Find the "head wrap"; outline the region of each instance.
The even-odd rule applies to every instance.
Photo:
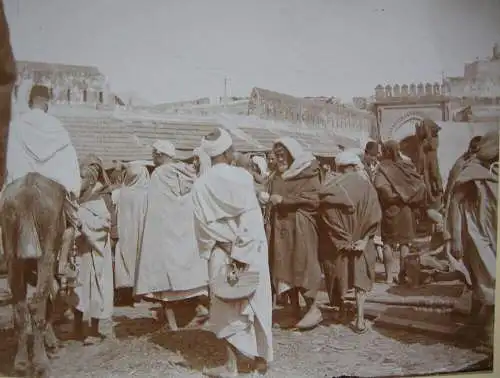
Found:
[[[361,160],[357,153],[353,151],[346,150],[338,154],[335,158],[335,163],[337,167],[350,166],[350,165],[358,167],[360,167],[362,164]]]
[[[291,137],[286,136],[279,139],[274,142],[274,148],[277,145],[281,145],[286,148],[293,160],[297,160],[297,159],[310,161],[315,160],[314,156],[310,152],[306,151],[302,145],[295,139]]]
[[[101,158],[94,154],[89,154],[81,161],[80,166],[80,171],[83,172],[88,169],[93,175],[97,175],[97,178],[102,181],[102,183],[109,186],[111,182],[106,172]]]
[[[215,157],[221,155],[225,152],[232,146],[233,142],[232,138],[228,132],[221,128],[217,128],[214,134],[218,134],[218,138],[214,140],[210,140],[205,137],[202,138],[201,147],[210,158]]]
[[[286,180],[291,179],[296,177],[311,166],[316,160],[312,153],[304,149],[304,148],[298,141],[291,137],[282,137],[274,142],[273,149],[274,149],[278,146],[283,146],[288,152],[291,156],[293,160],[292,164],[288,167],[287,171],[283,173],[281,177]]]
[[[128,187],[139,188],[139,189],[147,187],[149,182],[149,173],[146,167],[141,164],[135,163],[131,163],[126,166],[125,176],[124,181],[124,185]]]
[[[499,152],[499,131],[490,131],[483,136],[479,142],[477,146],[477,150],[476,157],[480,160],[486,162],[491,161],[498,158]]]
[[[389,159],[393,161],[401,160],[402,159],[400,151],[400,147],[398,142],[394,140],[390,140],[388,141],[382,145],[382,152],[383,158]]]
[[[373,141],[368,141],[366,144],[365,149],[365,153],[371,156],[377,156],[379,148],[377,142]]]
[[[175,147],[170,141],[166,140],[157,140],[152,146],[154,149],[161,153],[173,158],[174,157],[176,156],[176,151]]]
[[[479,142],[481,141],[482,137],[480,136],[475,136],[470,140],[468,150],[469,153],[476,153],[478,149]]]

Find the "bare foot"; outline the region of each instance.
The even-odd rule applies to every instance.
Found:
[[[262,375],[264,375],[267,373],[268,369],[268,365],[266,360],[262,358],[258,357],[256,358],[255,359],[253,364],[254,370],[254,371]]]
[[[105,340],[107,338],[103,335],[99,335],[101,334],[97,335],[94,335],[85,337],[84,341],[83,339],[83,343],[85,346],[89,346],[98,344]]]
[[[314,305],[309,310],[301,320],[296,324],[296,328],[298,329],[305,330],[314,328],[320,324],[323,320],[323,317],[321,311],[318,307]]]
[[[209,310],[204,306],[200,304],[196,308],[196,316],[199,317],[207,317],[209,314]]]

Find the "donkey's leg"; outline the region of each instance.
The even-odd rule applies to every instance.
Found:
[[[47,325],[45,332],[45,344],[47,348],[50,352],[56,352],[59,346],[59,343],[55,333],[53,325],[55,320],[56,314],[57,298],[47,299],[47,309],[46,313]]]
[[[53,248],[45,248],[43,256],[39,258],[37,268],[37,285],[35,293],[29,304],[32,321],[33,336],[33,366],[35,374],[44,376],[43,375],[47,374],[50,368],[50,362],[47,355],[45,347],[45,340],[47,304],[54,275],[54,257]]]
[[[26,373],[29,367],[28,341],[29,335],[29,315],[26,297],[27,297],[27,284],[25,280],[24,261],[17,258],[17,256],[11,255],[11,260],[9,263],[9,282],[13,303],[13,312],[14,328],[18,336],[17,351],[14,362],[14,368],[18,373],[22,374]]]

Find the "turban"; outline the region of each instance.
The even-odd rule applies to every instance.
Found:
[[[220,134],[216,140],[208,140],[206,137],[202,138],[201,147],[210,158],[215,157],[221,155],[225,152],[232,146],[233,142],[231,137],[228,132],[221,128],[217,128],[216,133]]]
[[[490,161],[494,159],[498,158],[499,152],[499,131],[490,131],[483,136],[479,142],[477,147],[477,151],[476,155],[479,160],[484,161]]]
[[[362,163],[358,155],[352,151],[344,151],[340,153],[335,157],[335,164],[339,167],[352,165],[360,167]]]
[[[167,140],[157,140],[152,146],[155,150],[168,156],[173,158],[176,155],[176,151],[175,147],[172,143]]]

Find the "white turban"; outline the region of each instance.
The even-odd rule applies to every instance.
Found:
[[[172,158],[176,156],[176,149],[175,147],[170,141],[166,140],[157,140],[152,146],[153,148],[159,152],[164,154]]]
[[[215,157],[221,155],[229,149],[232,145],[233,141],[229,133],[222,128],[218,128],[220,135],[216,140],[208,140],[204,137],[202,138],[201,147],[209,157]]]
[[[339,167],[347,166],[351,165],[359,167],[362,165],[361,159],[359,157],[355,152],[346,150],[340,153],[335,157],[335,164]]]

